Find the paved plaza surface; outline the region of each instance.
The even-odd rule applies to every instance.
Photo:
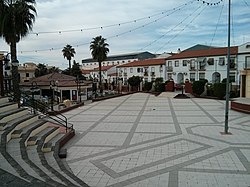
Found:
[[[205,187],[209,186],[230,187],[246,187],[250,186],[250,115],[229,110],[229,130],[233,135],[221,135],[224,130],[225,101],[217,100],[195,98],[187,99],[173,99],[174,93],[164,93],[156,97],[156,96],[144,93],[137,93],[129,95],[89,104],[65,113],[68,118],[70,123],[74,124],[76,131],[76,135],[66,146],[68,150],[67,163],[73,173],[85,182],[92,187],[98,187],[111,186],[118,187],[122,186],[137,187]]]

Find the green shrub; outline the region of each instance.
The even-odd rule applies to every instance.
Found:
[[[150,91],[152,88],[152,82],[147,82],[147,80],[144,84],[144,90],[146,91]]]
[[[163,83],[163,78],[159,77],[155,79],[155,83],[154,87],[156,92],[161,92],[165,91],[165,83]],[[164,90],[163,88],[164,86]]]
[[[139,76],[133,76],[129,78],[128,81],[129,85],[134,87],[138,87],[140,85],[141,79]]]
[[[160,85],[159,83],[159,92],[164,92],[165,90],[165,83],[161,83]]]
[[[206,80],[201,80],[197,81],[194,81],[192,86],[193,92],[194,94],[201,95],[204,91],[204,87],[206,83]]]
[[[226,84],[224,83],[216,83],[213,85],[214,89],[214,96],[220,98],[218,99],[223,99],[225,97],[226,93]]]

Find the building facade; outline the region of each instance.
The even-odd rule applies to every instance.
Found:
[[[118,55],[108,56],[108,57],[103,63],[102,61],[102,66],[113,66],[120,65],[132,62],[134,61],[146,59],[153,58],[155,57],[155,55],[151,53],[147,52],[140,52],[136,53],[131,53]],[[93,69],[98,67],[98,62],[97,62],[91,58],[87,59],[82,60],[82,69]]]
[[[250,42],[247,43],[240,46],[239,47],[239,61],[242,66],[241,68],[240,75],[241,85],[240,83],[241,89],[240,87],[241,93],[240,92],[241,97],[243,97],[250,98]]]
[[[188,79],[192,82],[197,80],[206,79],[209,81],[207,82],[215,83],[220,82],[227,77],[227,48],[225,47],[223,48],[212,48],[200,50],[186,50],[168,58],[166,63],[167,75],[167,79],[172,79],[179,84],[184,82]],[[230,68],[230,78],[233,83],[239,85],[239,68],[241,67],[238,63],[238,47],[231,47]]]
[[[152,59],[140,60],[125,64],[117,66],[118,78],[122,81],[124,85],[127,85],[127,79],[133,76],[137,76],[141,77],[144,82],[146,81],[150,82],[155,80],[155,78],[160,77],[162,77],[164,81],[165,79],[166,81],[166,74],[165,69],[166,59],[164,58],[156,58]]]
[[[38,66],[34,63],[30,62],[26,63],[22,64],[24,65],[19,65],[18,67],[18,71],[20,76],[20,80],[21,84],[23,82],[29,82],[30,80],[31,79],[35,77],[35,71],[37,67]]]

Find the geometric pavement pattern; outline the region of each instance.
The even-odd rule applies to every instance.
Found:
[[[153,186],[164,187],[207,187],[205,186],[235,187],[250,186],[250,115],[229,110],[229,130],[233,135],[225,135],[221,134],[224,130],[225,101],[217,100],[196,98],[184,99],[173,99],[173,93],[163,93],[162,95],[156,96],[145,93],[134,94],[92,103],[70,111],[65,114],[76,129],[76,136],[66,145],[68,152],[66,163],[73,173],[89,185],[101,187],[106,186],[112,186],[149,187]]]

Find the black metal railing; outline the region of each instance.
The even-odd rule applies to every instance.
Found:
[[[24,92],[21,92],[21,106],[25,106],[31,108],[33,113],[36,114],[39,112],[43,114],[47,117],[53,120],[59,124],[60,125],[66,128],[66,132],[69,130],[67,129],[73,130],[73,124],[69,123],[67,117],[62,114],[58,111],[50,111],[50,105],[47,105],[47,104],[35,99],[29,95]],[[12,98],[14,97],[13,93],[9,93],[8,96]]]

